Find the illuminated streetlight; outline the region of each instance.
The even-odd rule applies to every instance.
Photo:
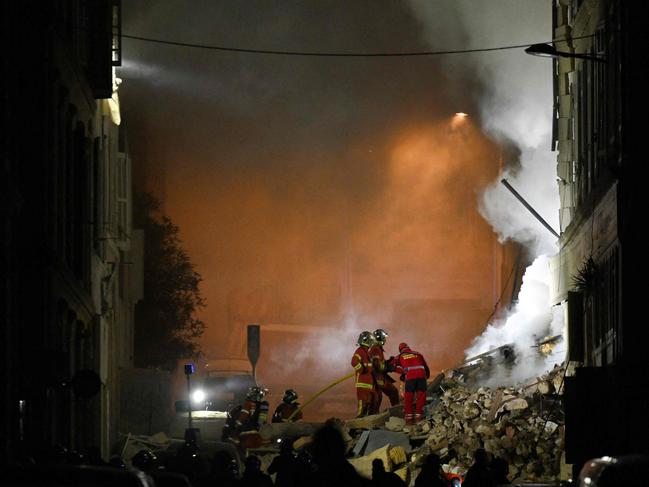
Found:
[[[193,391],[192,396],[192,400],[193,402],[198,404],[204,401],[206,396],[205,395],[204,391],[200,389],[198,389]]]
[[[468,114],[464,112],[456,112],[455,115],[457,117],[464,118],[468,117]]]

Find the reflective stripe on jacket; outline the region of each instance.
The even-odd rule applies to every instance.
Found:
[[[428,374],[428,367],[424,358],[420,353],[405,348],[395,359],[395,363],[398,372],[400,372],[405,375],[405,380],[423,378],[427,378]]]
[[[355,352],[351,360],[351,365],[356,372],[356,388],[373,389],[374,387],[374,381],[372,373],[372,365],[367,348],[365,347],[359,346]]]

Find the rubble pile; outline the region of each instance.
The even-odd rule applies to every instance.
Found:
[[[433,393],[434,400],[428,407],[427,420],[419,425],[410,432],[411,438],[424,438],[424,443],[411,458],[410,469],[416,469],[427,453],[437,453],[450,471],[464,473],[472,463],[475,450],[482,447],[494,456],[505,459],[510,464],[510,479],[521,481],[553,481],[559,478],[564,440],[564,421],[560,398],[563,392],[564,366],[556,366],[553,370],[529,384],[516,388],[510,387],[494,389],[466,385],[461,374],[453,373],[446,375]]]
[[[341,432],[346,443],[350,462],[362,476],[370,477],[372,459],[382,458],[386,470],[396,472],[408,485],[412,485],[427,454],[434,453],[440,457],[447,474],[465,475],[472,463],[475,451],[482,447],[493,456],[506,460],[509,465],[509,479],[513,482],[555,482],[564,477],[567,471],[563,462],[564,436],[564,419],[562,401],[565,367],[562,363],[541,377],[520,386],[492,388],[481,386],[477,378],[484,372],[484,368],[471,366],[441,374],[429,384],[425,419],[416,425],[406,425],[401,406],[396,406],[376,415],[344,421],[332,418]],[[319,425],[306,423],[290,423],[268,426],[261,431],[261,436],[270,440],[285,436],[292,437],[295,450],[308,449],[312,440],[311,434]],[[277,455],[277,450],[272,448],[265,451],[257,450],[257,454]]]

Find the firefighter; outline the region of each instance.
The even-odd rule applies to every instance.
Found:
[[[418,352],[411,350],[407,343],[401,343],[399,346],[399,355],[390,360],[390,364],[397,372],[401,373],[401,378],[405,382],[404,403],[404,416],[407,424],[413,424],[423,419],[423,409],[426,399],[426,391],[427,385],[426,380],[429,376],[430,372],[424,357]],[[415,412],[413,415],[413,398],[415,401]]]
[[[275,423],[288,422],[293,414],[301,405],[297,402],[298,396],[296,391],[292,389],[287,389],[284,394],[282,401],[277,407],[272,417],[272,422]],[[290,421],[297,421],[302,419],[302,412],[300,411],[294,415]]]
[[[266,389],[255,386],[249,388],[244,403],[233,408],[229,413],[223,431],[223,440],[228,439],[235,443],[239,443],[239,437],[241,432],[259,430],[260,426],[266,423],[268,418],[269,404],[263,399],[266,393]]]
[[[358,347],[355,352],[351,360],[351,364],[355,371],[356,390],[358,402],[357,413],[357,417],[361,417],[366,416],[371,413],[375,399],[376,391],[372,370],[372,365],[369,354],[369,349],[372,344],[372,334],[368,331],[363,331],[359,336],[357,343]]]
[[[374,414],[379,413],[383,394],[388,397],[391,406],[399,405],[399,394],[397,388],[393,385],[394,381],[387,373],[387,364],[385,359],[383,346],[385,345],[386,339],[389,335],[384,329],[378,329],[373,332],[374,343],[369,350],[370,359],[372,364],[372,369],[377,390],[375,395],[375,399],[371,413]]]

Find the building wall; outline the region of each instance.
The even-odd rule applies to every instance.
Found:
[[[119,132],[119,111],[114,74],[111,26],[119,1],[4,2],[1,8],[3,40],[2,115],[5,128],[2,134],[3,201],[0,216],[2,224],[2,282],[0,306],[1,375],[0,380],[0,445],[3,461],[24,454],[35,454],[56,443],[76,449],[99,445],[106,456],[114,438],[118,399],[118,368],[130,365],[132,358],[116,352],[132,349],[132,307],[142,292],[127,283],[138,280],[130,222],[130,167],[123,131]],[[85,400],[73,392],[74,376],[83,368],[96,372],[101,380],[100,393]]]
[[[555,114],[557,118],[556,142],[559,152],[557,166],[561,203],[561,249],[551,263],[554,280],[552,302],[568,301],[569,358],[576,366],[574,375],[566,378],[566,457],[579,468],[586,459],[596,456],[648,452],[644,439],[648,431],[645,418],[649,403],[646,392],[647,380],[640,371],[646,370],[648,359],[644,351],[643,322],[646,295],[642,281],[647,275],[643,231],[646,203],[647,168],[645,151],[647,94],[640,67],[648,36],[644,21],[649,13],[646,3],[615,0],[556,0],[554,6],[556,50],[588,58],[562,57],[555,60]]]

